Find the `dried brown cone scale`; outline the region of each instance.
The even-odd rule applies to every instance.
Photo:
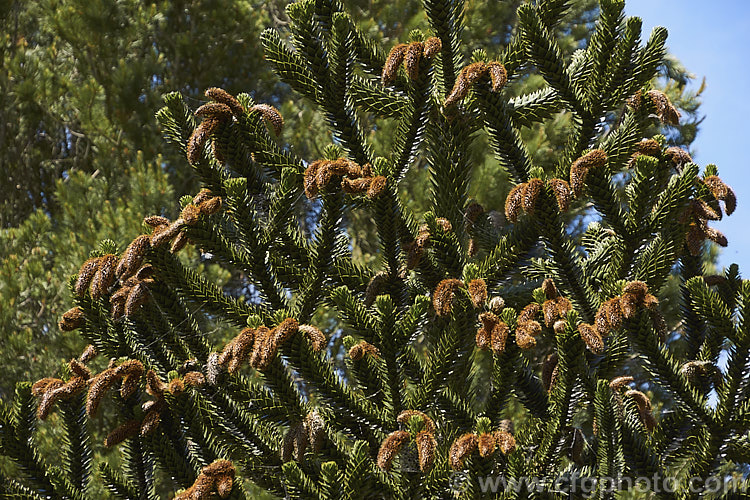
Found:
[[[449,465],[454,470],[459,470],[464,468],[464,461],[478,448],[478,439],[476,435],[472,433],[466,433],[455,440],[450,449],[449,454]]]
[[[393,461],[400,450],[410,439],[410,435],[408,431],[399,430],[390,433],[382,443],[378,453],[376,462],[378,467],[385,470],[389,470]]]

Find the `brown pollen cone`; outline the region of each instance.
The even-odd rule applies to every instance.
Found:
[[[420,470],[425,473],[430,471],[434,464],[436,458],[435,454],[437,446],[437,442],[433,434],[427,430],[423,430],[418,433],[415,439],[416,443],[420,467]]]
[[[424,47],[423,56],[426,58],[432,58],[436,54],[442,49],[442,43],[440,39],[436,37],[429,37],[424,43]]]
[[[398,44],[392,48],[388,55],[382,71],[381,77],[383,85],[387,85],[395,79],[399,68],[405,57],[408,48],[408,44]]]
[[[477,449],[478,444],[478,440],[476,435],[472,433],[466,433],[455,440],[450,449],[449,454],[449,465],[454,470],[459,470],[464,468],[464,460],[468,457]]]
[[[463,286],[463,282],[457,279],[445,279],[438,284],[433,294],[433,306],[438,316],[445,316],[450,315],[452,308],[452,304],[456,291]]]
[[[71,331],[79,328],[85,324],[85,319],[83,311],[80,307],[74,307],[63,314],[61,319],[58,324],[59,328],[63,331]]]
[[[516,222],[521,211],[523,199],[523,192],[526,184],[517,184],[514,188],[512,188],[507,197],[505,203],[505,215],[509,222]]]
[[[422,42],[413,42],[408,45],[404,59],[404,63],[408,77],[412,80],[416,80],[419,76],[419,63],[423,53],[424,47]]]
[[[278,109],[270,105],[264,104],[258,104],[253,106],[250,110],[251,113],[256,112],[260,113],[264,120],[268,123],[270,123],[276,136],[280,136],[284,125],[284,121],[282,116]]]
[[[75,294],[80,297],[84,295],[86,290],[88,289],[95,275],[100,263],[100,258],[98,257],[87,259],[81,267],[78,274],[78,277],[75,284],[74,289]]]
[[[349,354],[350,358],[354,361],[358,361],[364,358],[366,354],[371,356],[375,358],[379,358],[379,350],[373,345],[365,341],[362,341],[355,345],[349,350]]]
[[[470,281],[468,285],[468,289],[472,304],[474,308],[479,308],[483,306],[487,298],[487,290],[486,283],[483,279],[479,278]]]
[[[717,176],[713,175],[714,176],[708,176],[703,179],[703,183],[707,186],[715,198],[718,200],[724,201],[725,207],[725,213],[730,216],[736,209],[737,200],[735,192]]]
[[[378,453],[376,462],[378,467],[385,470],[390,469],[393,461],[400,450],[410,439],[410,434],[406,431],[399,430],[389,434],[383,442]]]
[[[489,456],[495,452],[496,445],[496,441],[495,437],[491,434],[487,433],[483,433],[478,436],[477,440],[477,444],[480,456],[483,458],[485,458]]]
[[[596,328],[591,325],[582,322],[578,327],[578,330],[583,340],[591,352],[595,354],[603,354],[605,350],[604,343],[601,336],[596,329]]]
[[[232,114],[238,118],[244,114],[244,109],[239,101],[233,96],[223,89],[215,87],[207,89],[204,93],[205,96],[219,103],[227,105],[230,109]]]

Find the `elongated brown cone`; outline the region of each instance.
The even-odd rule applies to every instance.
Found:
[[[479,319],[483,325],[478,330],[476,336],[476,342],[479,349],[486,349],[491,346],[492,338],[492,333],[495,327],[501,320],[492,312],[484,312],[479,315]]]
[[[525,188],[525,184],[519,184],[512,188],[507,197],[505,203],[505,215],[509,222],[516,222],[521,211],[523,200],[523,192]]]
[[[455,440],[450,449],[449,454],[449,465],[454,470],[459,470],[464,468],[464,462],[477,448],[478,444],[478,440],[476,435],[472,433],[466,433]]]
[[[490,76],[491,80],[491,88],[493,92],[498,92],[504,87],[507,82],[507,71],[505,67],[499,62],[494,61],[487,64],[487,70]]]
[[[658,90],[649,90],[646,94],[652,101],[655,107],[660,120],[665,124],[674,125],[679,125],[680,112],[674,106],[666,95],[662,92]]]
[[[230,109],[233,115],[239,118],[244,113],[244,109],[239,101],[233,96],[223,89],[215,87],[207,89],[204,93],[205,96],[219,103],[227,105]]]
[[[37,411],[37,417],[41,420],[46,419],[56,402],[60,400],[66,400],[84,390],[87,384],[85,379],[81,377],[75,376],[63,385],[58,387],[54,382],[48,385],[40,402]]]
[[[418,433],[415,439],[416,443],[420,467],[420,470],[425,473],[430,471],[434,465],[435,459],[436,458],[435,454],[437,446],[437,442],[433,434],[425,430]]]
[[[204,200],[197,204],[199,213],[202,215],[212,215],[216,213],[221,209],[222,203],[222,197],[211,197],[205,200]]]
[[[407,424],[409,420],[413,417],[417,417],[421,419],[423,423],[424,429],[429,432],[434,434],[436,429],[434,422],[431,417],[422,412],[418,410],[403,410],[397,417],[397,421],[401,424]]]
[[[537,315],[542,309],[538,303],[532,302],[523,308],[520,312],[517,319],[518,323],[523,323],[531,321],[535,319]]]
[[[445,279],[438,284],[433,294],[433,306],[438,316],[445,316],[450,315],[452,308],[452,304],[457,290],[463,286],[463,282],[457,279]]]
[[[185,386],[183,381],[179,378],[174,378],[169,382],[168,387],[168,391],[172,394],[176,396],[182,394],[185,390]]]
[[[299,325],[299,332],[301,332],[309,342],[314,352],[319,352],[323,350],[327,344],[328,341],[325,335],[321,330],[314,326],[310,325]]]
[[[86,366],[75,359],[72,359],[69,363],[69,368],[73,376],[82,378],[87,381],[91,378],[91,372]]]
[[[231,109],[225,104],[217,102],[209,102],[199,107],[194,113],[195,116],[204,117],[209,117],[225,119],[231,117],[232,113]]]
[[[487,433],[483,433],[478,436],[477,441],[477,446],[481,457],[485,458],[491,455],[495,452],[496,445],[496,441],[495,437],[491,434]]]
[[[387,178],[384,176],[376,176],[371,178],[370,185],[368,189],[366,194],[368,198],[373,199],[377,198],[382,195],[385,191],[387,186]]]
[[[31,391],[32,395],[38,397],[42,396],[49,390],[54,390],[66,384],[63,380],[55,378],[47,377],[39,380],[32,385]]]
[[[634,378],[631,376],[620,376],[615,378],[610,381],[609,386],[614,392],[624,387],[629,384],[634,382]]]
[[[343,178],[341,183],[342,191],[348,194],[362,194],[366,193],[370,186],[372,179],[370,178],[361,178],[351,179],[346,177]]]
[[[474,308],[479,308],[483,306],[487,298],[487,287],[485,281],[480,278],[469,281],[468,288],[471,301]]]
[[[172,241],[170,248],[170,253],[175,254],[177,253],[185,247],[190,240],[184,232],[179,232],[176,237]]]
[[[541,332],[541,325],[536,321],[526,321],[528,322],[518,323],[516,330],[516,344],[522,349],[530,349],[537,345],[535,337]]]
[[[143,282],[137,284],[130,290],[125,303],[125,315],[130,316],[134,314],[138,308],[147,302],[150,296],[148,289]]]
[[[123,253],[119,261],[115,270],[115,275],[121,280],[125,280],[138,270],[142,264],[146,254],[150,247],[150,235],[140,235],[132,241]],[[165,220],[165,218],[158,218]]]
[[[161,226],[170,225],[171,221],[165,217],[159,216],[153,215],[155,216],[149,216],[145,217],[143,222],[151,228],[155,228]]]
[[[303,184],[305,193],[308,199],[314,199],[317,195],[319,190],[317,183],[317,171],[322,165],[322,161],[318,160],[309,164],[304,173],[303,180],[304,178]]]
[[[81,267],[74,287],[74,291],[77,296],[83,296],[90,285],[95,275],[100,263],[100,257],[95,257],[87,260]]]
[[[196,164],[200,161],[205,145],[209,138],[219,126],[221,122],[221,119],[213,117],[208,117],[201,122],[191,135],[188,141],[187,152],[187,159],[192,164]]]
[[[653,431],[656,425],[656,421],[652,413],[652,409],[650,399],[642,392],[635,390],[630,390],[625,393],[625,397],[632,397],[637,405],[639,412],[641,421],[649,432]]]
[[[449,107],[455,104],[466,97],[472,85],[484,75],[487,71],[487,64],[483,62],[475,62],[463,68],[456,79],[454,86],[449,96],[445,99],[444,106]]]
[[[583,340],[591,352],[595,354],[603,354],[605,350],[604,343],[601,336],[593,326],[588,324],[583,323],[578,326],[578,330]]]
[[[735,192],[717,176],[713,176],[708,176],[703,179],[704,184],[707,186],[717,200],[725,201],[725,213],[730,216],[735,210],[737,201]]]
[[[388,55],[382,71],[381,77],[383,85],[387,85],[395,79],[399,68],[405,57],[408,48],[408,44],[398,44],[392,48]]]
[[[64,313],[61,319],[58,324],[59,328],[63,331],[71,331],[77,329],[81,327],[85,324],[85,319],[83,311],[80,307],[74,307]]]
[[[79,359],[80,362],[85,364],[92,360],[97,355],[97,351],[93,345],[88,344],[80,356]]]
[[[354,361],[358,361],[364,358],[366,354],[375,358],[379,358],[379,351],[376,347],[366,341],[362,341],[355,345],[349,350],[349,354],[350,358]]]
[[[169,226],[160,226],[153,231],[150,236],[150,245],[155,248],[160,246],[168,241],[172,241],[177,236],[180,231],[181,227],[186,221],[179,219],[170,224]]]
[[[90,288],[90,292],[93,299],[97,300],[106,293],[115,281],[115,271],[117,264],[117,257],[111,253],[100,258],[98,268],[91,282]]]
[[[86,407],[86,412],[89,417],[95,416],[99,405],[108,390],[119,378],[115,368],[109,368],[100,373],[93,378],[88,391]]]
[[[502,321],[498,321],[493,328],[491,334],[490,346],[494,353],[499,355],[505,351],[505,348],[510,331],[508,325]]]
[[[685,164],[693,162],[692,158],[689,153],[682,149],[678,147],[674,146],[666,149],[664,153],[665,157],[669,159],[675,166],[680,167]]]
[[[638,143],[637,148],[637,153],[639,154],[657,158],[661,156],[661,148],[658,142],[653,139],[643,139]]]
[[[545,359],[542,365],[542,383],[546,391],[549,392],[553,385],[553,376],[554,372],[557,368],[558,362],[558,355],[555,353],[550,353]]]
[[[624,317],[620,303],[621,302],[620,297],[615,297],[602,303],[596,314],[595,321],[595,326],[598,332],[602,337],[606,337],[612,330],[616,330],[621,326],[623,318]]]
[[[424,52],[421,52],[423,56],[428,58],[433,57],[443,48],[443,42],[441,42],[439,38],[435,36],[431,36],[431,37],[424,41]]]
[[[114,446],[139,433],[141,423],[137,420],[132,419],[128,421],[111,431],[106,437],[104,441],[104,446],[108,448]]]
[[[704,230],[704,234],[707,239],[717,244],[722,247],[726,247],[728,245],[728,241],[725,235],[718,230],[707,226]]]
[[[697,217],[701,219],[710,220],[721,220],[721,214],[716,212],[714,209],[703,200],[697,199],[690,199],[690,208],[693,214]]]
[[[284,120],[279,110],[272,106],[265,104],[256,104],[250,110],[250,112],[259,112],[267,123],[270,123],[276,136],[280,135],[284,125]]]
[[[572,192],[575,197],[579,197],[582,193],[585,185],[586,178],[590,169],[603,167],[607,160],[607,155],[602,149],[596,149],[591,151],[574,161],[571,166],[570,175],[570,185]]]
[[[498,448],[499,448],[503,455],[507,455],[511,453],[515,450],[516,446],[516,442],[514,436],[509,432],[503,430],[499,430],[494,433]]]
[[[423,53],[424,47],[423,42],[413,42],[408,45],[404,59],[404,63],[408,77],[412,80],[416,80],[419,76],[419,63]]]
[[[162,398],[164,394],[168,389],[168,385],[163,382],[159,377],[154,370],[149,370],[146,375],[147,382],[146,389],[148,394],[158,398]]]
[[[161,421],[161,413],[164,406],[163,399],[161,404],[156,402],[145,415],[141,423],[140,430],[140,435],[143,436],[147,435],[154,431],[159,425]]]
[[[400,450],[410,439],[410,434],[406,431],[399,430],[389,434],[383,442],[378,453],[376,462],[379,468],[386,470],[389,470],[393,461]]]
[[[548,180],[548,185],[555,197],[560,213],[566,212],[569,210],[571,198],[571,189],[569,184],[567,181],[560,179],[554,178]]]
[[[522,209],[529,215],[533,215],[538,200],[541,193],[544,188],[544,182],[537,178],[531,178],[525,185],[522,191]]]
[[[192,371],[187,373],[183,376],[183,380],[186,385],[190,387],[198,387],[203,386],[206,382],[206,377],[200,372],[196,371]]]
[[[623,294],[632,294],[640,300],[643,300],[648,292],[648,287],[645,282],[636,280],[627,283],[623,288]]]

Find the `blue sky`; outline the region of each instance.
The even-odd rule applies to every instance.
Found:
[[[709,163],[715,163],[719,168],[720,177],[736,191],[739,206],[733,215],[711,225],[724,233],[729,241],[729,246],[723,250],[719,260],[720,265],[727,266],[734,262],[739,264],[743,277],[750,277],[750,0],[626,0],[626,15],[643,18],[643,38],[647,39],[652,27],[660,25],[669,29],[668,47],[696,77],[695,88],[699,86],[701,80],[705,75],[707,86],[702,96],[702,113],[706,116],[693,147],[695,161],[702,167]]]

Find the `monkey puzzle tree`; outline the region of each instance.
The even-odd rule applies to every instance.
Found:
[[[117,498],[149,498],[174,490],[178,498],[247,497],[247,480],[272,495],[305,498],[555,497],[581,477],[595,479],[593,493],[602,498],[615,497],[607,482],[625,476],[674,481],[681,495],[694,485],[748,467],[748,376],[750,287],[733,267],[723,275],[704,276],[701,256],[711,242],[726,246],[726,238],[707,223],[735,210],[736,197],[711,164],[701,170],[684,150],[649,134],[656,122],[677,123],[681,116],[665,94],[648,86],[664,56],[665,29],[659,27],[641,44],[639,18],[623,18],[623,1],[605,0],[589,44],[564,59],[553,32],[569,4],[552,0],[519,6],[515,33],[498,55],[462,45],[463,2],[443,0],[424,1],[429,27],[385,51],[360,31],[338,1],[304,0],[288,5],[291,46],[273,29],[262,34],[264,53],[282,79],[323,113],[335,139],[320,158],[300,158],[276,141],[284,122],[275,107],[213,87],[205,92],[210,101],[192,113],[179,94],[170,94],[158,116],[169,140],[181,148],[203,183],[203,190],[180,199],[180,217],[147,216],[142,234],[130,242],[103,241],[70,282],[78,305],[61,316],[60,328],[79,331],[91,345],[60,376],[18,385],[14,404],[2,407],[2,453],[18,465],[18,477],[3,480],[4,492],[22,497],[86,497],[92,479],[89,421],[103,405],[117,409],[103,444],[120,450],[120,467],[99,463],[99,477]],[[472,146],[481,139],[513,184],[503,207],[482,207],[471,199],[485,187],[472,179]],[[555,152],[556,162],[534,163],[521,130],[563,116],[570,120],[567,143]],[[54,414],[63,426],[63,468],[48,466],[33,449],[33,427]],[[377,262],[372,266],[356,261],[347,229],[353,214],[367,214],[375,227]],[[429,210],[419,214],[404,206],[403,178],[417,161],[429,164]],[[182,250],[198,248],[201,262],[214,262],[241,276],[243,286],[224,289]],[[680,321],[672,328],[658,296],[675,268],[680,285]],[[387,149],[373,147],[372,117],[389,118],[397,124]],[[506,84],[530,72],[542,75],[544,88],[513,97]]]

